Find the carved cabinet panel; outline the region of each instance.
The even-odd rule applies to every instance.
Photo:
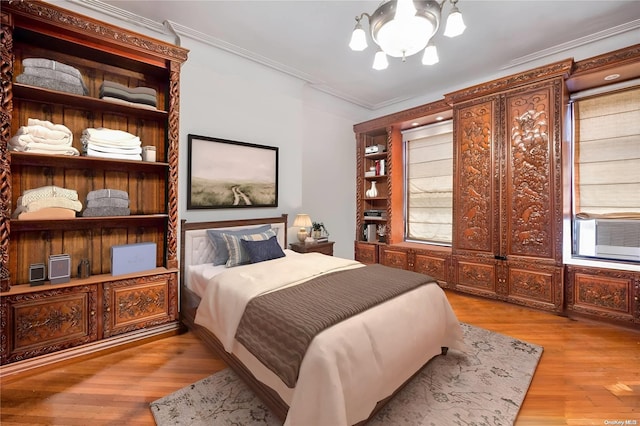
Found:
[[[103,310],[104,337],[109,337],[114,335],[169,322],[177,319],[177,284],[175,274],[162,274],[154,276],[141,277],[118,281],[104,283]]]
[[[497,212],[498,188],[498,177],[497,138],[497,125],[500,113],[498,97],[486,99],[456,109],[455,121],[456,141],[454,145],[457,173],[456,177],[458,191],[454,191],[455,201],[454,220],[455,225],[454,244],[457,249],[493,253],[498,250],[497,230],[499,225]]]
[[[450,255],[426,251],[424,252],[416,250],[413,265],[413,271],[432,276],[432,277],[436,279],[441,287],[449,287],[450,279]]]
[[[448,287],[450,282],[450,253],[447,251],[424,250],[419,248],[388,245],[380,247],[380,263],[387,266],[402,269],[408,270],[431,276],[438,281],[439,285],[443,287]]]
[[[408,250],[392,246],[382,246],[380,249],[380,263],[387,266],[399,269],[412,270],[412,263],[410,262]]]
[[[505,99],[506,105],[506,164],[504,188],[507,203],[504,209],[506,229],[503,235],[506,239],[502,252],[507,255],[528,256],[555,260],[560,258],[562,250],[561,242],[562,192],[560,151],[561,147],[560,113],[562,92],[558,82],[552,82],[508,94]]]
[[[563,302],[564,298],[563,289],[563,268],[559,267],[541,264],[536,264],[528,262],[510,262],[506,273],[507,277],[505,281],[508,285],[506,291],[508,296],[506,300],[545,310],[559,312],[563,311]]]
[[[367,264],[373,264],[378,263],[378,244],[370,244],[358,242],[355,242],[355,260]]]
[[[459,258],[454,261],[456,273],[455,279],[456,289],[470,293],[480,295],[487,295],[494,298],[496,294],[496,286],[498,271],[494,262],[489,262],[485,263],[468,259],[461,259]]]
[[[97,285],[88,285],[6,296],[1,298],[1,309],[2,339],[1,344],[2,364],[13,362],[81,345],[98,339],[98,290]]]
[[[567,265],[567,274],[566,292],[567,310],[570,314],[578,314],[610,320],[627,324],[632,323],[640,328],[640,272],[624,271],[617,270],[582,267]]]

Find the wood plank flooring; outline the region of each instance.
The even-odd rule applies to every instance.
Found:
[[[544,346],[544,353],[516,422],[516,426],[597,425],[640,425],[640,332],[587,321],[579,321],[498,302],[447,292],[451,305],[461,321]],[[56,367],[43,372],[9,379],[0,384],[0,422],[3,426],[16,425],[155,425],[148,403],[209,375],[225,367],[224,363],[215,357],[190,332],[124,350]]]

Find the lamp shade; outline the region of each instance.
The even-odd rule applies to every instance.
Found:
[[[309,215],[307,214],[298,214],[294,220],[293,226],[298,227],[304,227],[304,228],[312,226],[312,222]]]
[[[352,34],[352,37],[349,46],[352,50],[357,51],[361,51],[367,48],[368,45],[366,39],[366,35],[364,30],[359,22],[358,22]]]
[[[448,17],[445,30],[444,35],[448,37],[455,37],[463,33],[467,26],[464,23],[463,18],[461,13],[455,5],[451,11]]]
[[[304,242],[308,236],[307,228],[309,228],[312,226],[312,222],[308,214],[298,214],[294,220],[293,227],[299,227],[299,230],[297,234],[298,239],[300,242]]]

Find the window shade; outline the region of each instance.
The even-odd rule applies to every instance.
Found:
[[[406,198],[407,224],[406,239],[450,244],[452,240],[452,207],[453,173],[453,145],[452,122],[446,122],[407,132],[402,136],[405,142],[407,191]]]
[[[579,100],[574,103],[575,131],[574,158],[575,200],[575,213],[603,215],[630,212],[640,212],[640,86],[632,89]]]

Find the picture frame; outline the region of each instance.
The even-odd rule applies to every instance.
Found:
[[[197,135],[188,134],[187,210],[241,208],[278,207],[278,163],[279,151],[277,147]]]

